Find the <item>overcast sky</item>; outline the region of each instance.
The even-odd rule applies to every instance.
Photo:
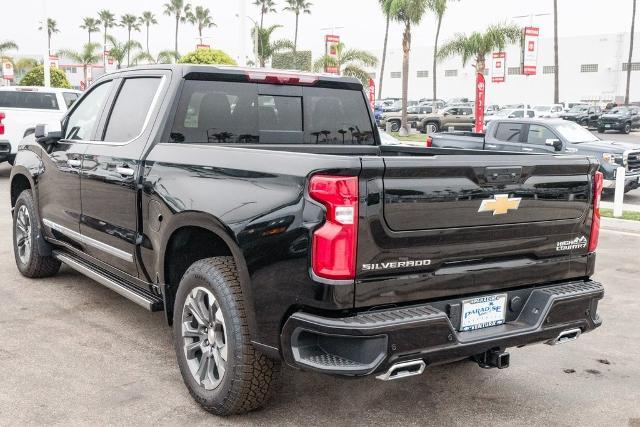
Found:
[[[118,15],[126,13],[140,14],[146,10],[154,11],[160,24],[151,28],[151,53],[173,47],[174,28],[172,18],[163,14],[163,0],[112,0],[106,1],[90,0],[72,1],[62,0],[10,0],[0,15],[0,41],[13,40],[20,46],[19,54],[37,54],[46,44],[45,36],[38,29],[44,2],[46,1],[49,16],[57,21],[60,33],[53,35],[52,48],[68,48],[79,49],[86,41],[87,33],[79,27],[84,16],[96,16],[98,9],[108,8]],[[299,49],[312,49],[315,56],[323,52],[323,35],[331,31],[326,27],[343,27],[335,31],[348,46],[375,51],[381,50],[384,33],[384,18],[379,9],[377,0],[313,0],[312,15],[301,16],[299,40]],[[519,15],[552,13],[553,0],[461,0],[450,4],[443,23],[441,41],[456,33],[480,30],[493,23],[514,22],[524,25],[529,23],[529,18],[513,18]],[[629,32],[632,0],[559,0],[560,36]],[[217,27],[206,30],[207,43],[222,49],[237,58],[240,52],[239,13],[241,0],[193,0],[191,4],[209,7]],[[265,25],[280,24],[285,27],[275,31],[276,38],[293,38],[294,16],[290,13],[280,11],[284,5],[284,0],[275,0],[279,13],[265,16]],[[435,32],[435,17],[428,13],[413,33],[413,47],[432,45]],[[189,23],[180,25],[179,50],[184,53],[195,48],[197,30]],[[553,30],[553,16],[533,16],[533,23],[541,27],[541,37],[551,37]],[[389,41],[391,46],[400,48],[402,28],[399,24],[392,24]],[[246,14],[255,19],[259,19],[258,11],[251,0],[246,0]],[[247,18],[246,25],[247,55],[251,55],[249,29],[253,24]],[[117,38],[126,39],[126,30],[118,28],[113,30]],[[144,31],[132,35],[144,44]],[[102,35],[94,35],[94,39],[102,40]]]

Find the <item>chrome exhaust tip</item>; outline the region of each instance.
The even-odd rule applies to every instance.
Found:
[[[388,381],[412,376],[421,375],[424,371],[426,367],[426,363],[422,360],[414,360],[405,362],[397,363],[393,365],[384,373],[375,377],[378,379],[384,381]]]
[[[576,340],[580,336],[582,332],[580,328],[573,328],[575,329],[570,329],[562,331],[557,337],[546,342],[546,344],[551,345],[555,345],[562,344]]]

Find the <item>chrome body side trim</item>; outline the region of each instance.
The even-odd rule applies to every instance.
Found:
[[[91,246],[109,254],[129,262],[133,262],[133,255],[120,249],[114,247],[89,237],[49,220],[43,219],[44,225],[65,235],[81,243]]]

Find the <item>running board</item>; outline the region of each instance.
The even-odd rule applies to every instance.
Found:
[[[53,256],[73,269],[103,285],[144,308],[152,312],[163,310],[163,301],[161,297],[148,292],[127,283],[111,275],[99,270],[80,260],[67,254],[54,251]]]

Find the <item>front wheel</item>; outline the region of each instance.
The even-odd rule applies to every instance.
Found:
[[[629,123],[624,124],[623,133],[628,134],[631,132],[631,124]]]
[[[396,120],[392,120],[394,121],[390,121],[390,123],[391,131],[395,133],[395,132],[399,132],[401,126],[401,122]]]
[[[16,264],[21,274],[27,277],[34,278],[48,277],[54,275],[59,271],[61,264],[58,260],[47,254],[42,253],[42,247],[37,243],[41,237],[41,231],[32,194],[30,190],[25,190],[19,196],[14,207],[13,218],[13,237],[14,253]]]
[[[279,375],[280,363],[270,359],[258,352],[251,344],[243,297],[234,261],[232,257],[215,257],[198,261],[189,268],[181,280],[174,303],[173,326],[174,344],[178,363],[183,379],[191,395],[204,409],[217,415],[241,414],[261,407],[268,399],[276,385]]]
[[[603,133],[605,132],[605,128],[603,127],[598,127],[597,130],[598,133]]]

